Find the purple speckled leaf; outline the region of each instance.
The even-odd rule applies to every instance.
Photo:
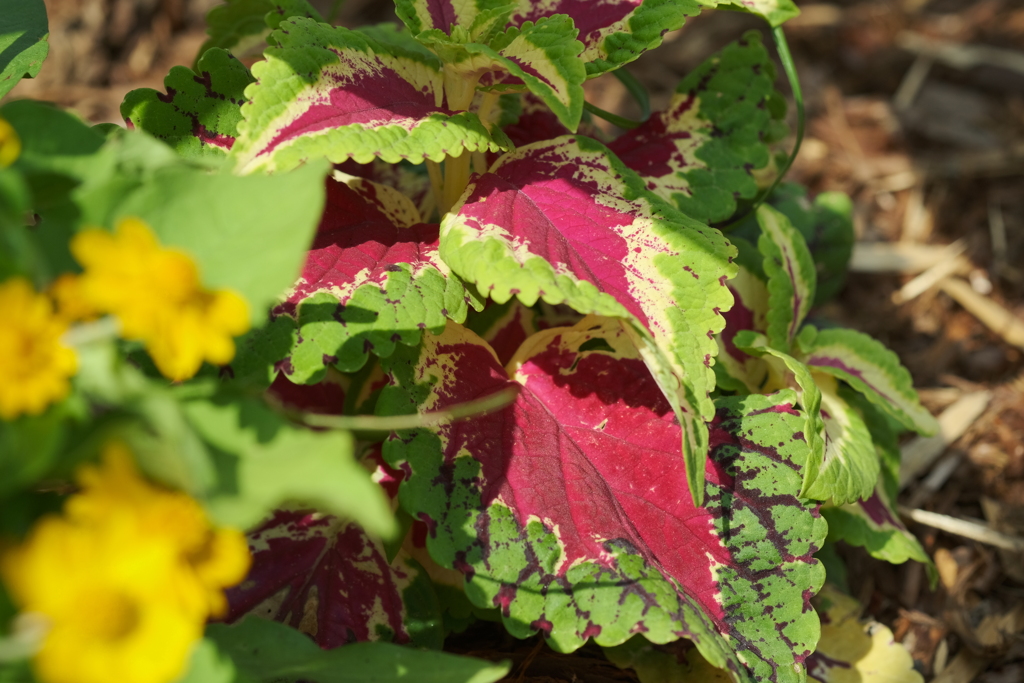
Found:
[[[397,434],[384,443],[384,458],[407,473],[398,496],[405,510],[428,525],[427,547],[437,563],[465,574],[467,595],[479,607],[500,607],[508,630],[520,638],[542,630],[556,650],[573,650],[592,637],[601,645],[616,645],[641,632],[655,643],[688,636],[715,665],[728,667],[740,681],[798,681],[817,636],[817,624],[808,602],[824,577],[813,555],[826,530],[815,506],[797,498],[807,446],[797,433],[804,426],[791,391],[718,401],[706,466],[706,507],[696,508],[687,492],[687,473],[679,452],[680,426],[620,320],[590,316],[573,327],[546,330],[529,338],[508,366],[516,373],[511,381],[488,346],[473,333],[451,322],[440,336],[426,334],[421,349],[402,349],[381,362],[391,379],[376,405],[380,415],[439,409],[513,386],[521,387],[516,403],[504,410],[470,420]]]
[[[229,613],[226,620],[233,623],[248,613],[282,622],[309,634],[323,648],[328,649],[349,643],[376,640],[440,647],[442,637],[439,607],[429,582],[417,563],[402,553],[390,564],[380,543],[372,539],[356,524],[308,511],[280,510],[248,535],[253,564],[245,583],[228,591]]]

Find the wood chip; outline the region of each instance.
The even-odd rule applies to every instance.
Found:
[[[998,548],[1019,552],[1024,551],[1024,538],[1012,536],[995,531],[979,520],[959,518],[919,509],[911,509],[900,505],[898,509],[900,515],[917,523]]]
[[[963,396],[945,410],[938,418],[940,429],[934,437],[918,437],[901,447],[900,485],[901,489],[931,466],[935,459],[944,452],[947,446],[962,436],[974,421],[982,414],[992,398],[991,391],[978,391]]]
[[[892,295],[893,303],[900,304],[910,301],[935,286],[948,277],[956,273],[971,269],[970,262],[960,256],[966,250],[966,245],[961,239],[946,247],[943,259],[909,281],[899,290]]]
[[[949,665],[937,676],[933,679],[932,683],[970,683],[988,665],[990,660],[975,654],[966,649],[962,649]]]
[[[911,274],[920,273],[946,260],[948,246],[881,242],[860,242],[855,244],[849,268],[852,272],[879,273],[883,272]]]
[[[939,282],[939,287],[946,293],[993,331],[998,334],[1008,343],[1024,350],[1024,321],[1007,309],[989,298],[976,292],[967,282],[958,278],[947,278]]]

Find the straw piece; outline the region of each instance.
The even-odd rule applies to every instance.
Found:
[[[1000,335],[1008,343],[1024,350],[1024,321],[1002,306],[989,298],[977,293],[967,282],[957,278],[948,278],[939,282],[939,287],[946,293],[993,331]]]
[[[850,271],[871,273],[886,272],[912,274],[924,271],[945,260],[948,246],[881,242],[861,242],[855,244],[849,267]]]
[[[972,520],[959,518],[919,509],[913,509],[901,506],[898,509],[900,515],[920,524],[1002,549],[1018,552],[1024,551],[1024,538],[1009,535],[993,530],[979,520]]]
[[[984,411],[992,397],[990,391],[979,391],[963,396],[945,410],[938,418],[940,429],[934,437],[917,437],[903,446],[901,450],[900,484],[901,488],[929,468],[937,457],[944,451],[949,444],[960,438]]]
[[[971,265],[966,260],[958,257],[966,250],[966,244],[959,240],[946,248],[944,258],[934,265],[905,284],[901,289],[894,293],[892,299],[897,304],[908,302],[935,286],[944,279]]]

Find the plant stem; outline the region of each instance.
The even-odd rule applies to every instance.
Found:
[[[640,120],[647,121],[651,114],[649,95],[646,89],[631,73],[623,67],[611,72],[627,90],[639,107],[641,111]]]
[[[628,130],[635,129],[642,125],[642,122],[634,121],[606,111],[586,101],[584,103],[584,109],[594,115],[607,121],[620,128]]]
[[[443,179],[441,166],[439,162],[435,162],[430,160],[426,160],[426,166],[431,185],[431,188],[435,206],[438,210],[440,215],[444,215],[441,209],[443,202]]]
[[[442,200],[439,206],[439,211],[442,216],[450,211],[456,203],[468,184],[470,172],[470,167],[472,152],[465,151],[457,157],[449,157],[445,160],[444,177],[444,182],[442,194]]]

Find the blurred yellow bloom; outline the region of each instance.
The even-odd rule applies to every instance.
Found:
[[[35,292],[30,283],[22,278],[13,278],[0,284],[0,418],[10,420],[25,414],[39,414],[49,405],[67,395],[70,388],[69,378],[76,372],[77,360],[74,351],[60,342],[68,323],[55,315],[49,299]]]
[[[19,156],[21,151],[21,142],[19,137],[13,127],[4,119],[0,117],[0,168],[6,168],[15,162]]]
[[[80,279],[81,293],[87,303],[98,310],[118,316],[124,337],[143,341],[161,372],[170,379],[183,380],[195,375],[204,360],[220,365],[228,363],[236,353],[233,337],[248,331],[249,317],[247,303],[235,293],[227,290],[210,291],[202,287],[197,266],[188,255],[178,250],[161,247],[149,227],[137,218],[125,218],[118,224],[114,233],[99,229],[87,229],[75,236],[71,243],[72,252],[85,269]]]
[[[0,572],[14,600],[24,611],[47,619],[50,628],[34,661],[38,677],[45,683],[168,683],[181,675],[194,644],[201,636],[207,618],[224,610],[223,589],[244,579],[250,560],[244,537],[237,530],[213,530],[198,504],[186,495],[157,488],[140,477],[125,446],[113,443],[106,448],[102,466],[84,467],[78,477],[83,490],[67,500],[64,516],[48,516],[37,523],[24,544],[0,556]]]
[[[57,312],[60,317],[69,322],[89,320],[98,317],[99,313],[83,296],[81,285],[81,276],[69,273],[65,273],[54,280],[50,285],[47,292],[56,305]]]

